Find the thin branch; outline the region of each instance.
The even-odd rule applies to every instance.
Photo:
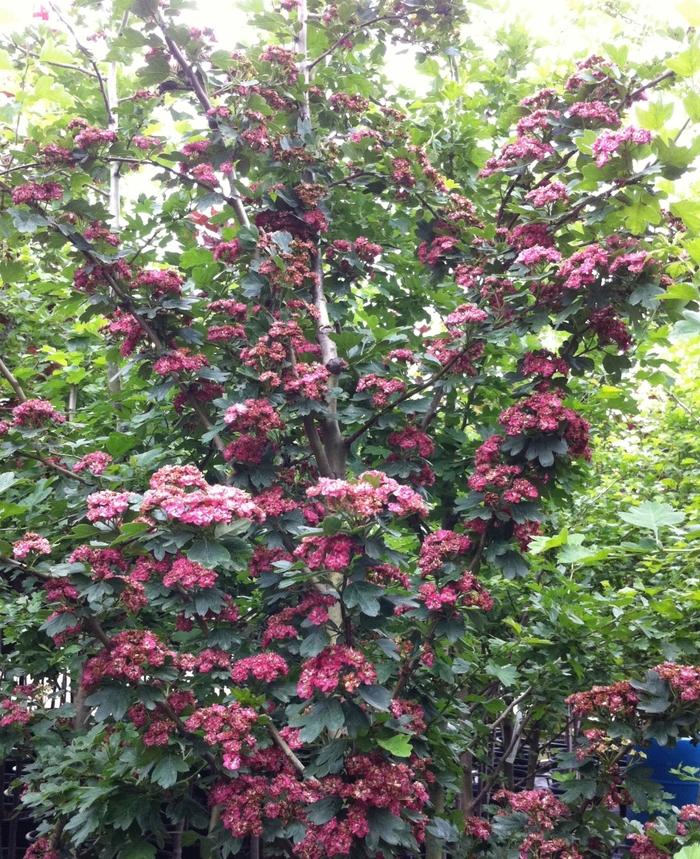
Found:
[[[69,20],[65,18],[60,10],[54,3],[49,0],[49,4],[52,10],[68,30],[72,36],[79,50],[86,58],[92,67],[96,76],[106,111],[108,124],[112,124],[113,120],[112,112],[105,82],[100,72],[99,68],[90,51],[82,44]]]
[[[453,365],[466,353],[468,346],[454,355],[443,367],[439,372],[432,376],[424,382],[416,385],[406,391],[395,400],[374,414],[373,417],[346,439],[345,443],[348,448],[360,437],[379,421],[384,414],[391,411],[403,402],[420,392],[430,387],[436,382],[447,374]]]
[[[356,33],[361,31],[377,23],[388,21],[397,21],[401,20],[406,16],[395,14],[378,16],[352,28],[347,31],[336,40],[333,44],[307,65],[308,72],[310,72],[346,40]]]
[[[671,70],[668,70],[646,83],[630,93],[627,97],[627,101],[632,101],[646,90],[654,87],[666,80],[671,79],[675,77],[675,72]]]
[[[532,692],[532,687],[528,686],[523,693],[514,699],[494,721],[494,722],[486,726],[489,730],[493,730],[503,722],[515,708],[519,704]]]
[[[296,770],[301,774],[305,772],[305,767],[279,732],[271,720],[267,725],[270,734],[273,740],[289,760]]]
[[[0,359],[0,373],[10,385],[19,399],[23,402],[27,399],[25,394],[20,384],[14,375],[1,358]]]
[[[206,115],[211,108],[211,102],[200,79],[176,43],[172,38],[160,13],[156,11],[152,17],[162,33],[168,50],[189,82]],[[234,196],[231,198],[230,202],[239,222],[243,226],[249,226],[250,222],[242,200],[236,188],[235,183],[237,178],[235,169],[232,169],[231,177]],[[215,118],[207,117],[215,129],[218,125]]]

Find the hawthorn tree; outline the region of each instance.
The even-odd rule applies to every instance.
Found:
[[[691,86],[698,43],[645,67],[625,63],[625,52],[580,60],[567,77],[535,92],[524,79],[504,88],[502,60],[451,47],[469,18],[461,2],[312,2],[287,0],[255,17],[264,42],[240,52],[217,47],[212,30],[183,25],[180,2],[76,2],[69,19],[52,6],[22,39],[6,40],[5,64],[17,69],[23,95],[5,107],[0,193],[5,311],[2,438],[4,681],[0,735],[17,775],[12,785],[35,824],[28,857],[193,855],[376,856],[471,854],[568,857],[611,855],[625,832],[608,809],[633,735],[611,726],[615,754],[599,738],[587,747],[591,774],[566,801],[534,785],[541,750],[582,715],[634,716],[645,738],[649,729],[630,686],[565,702],[600,676],[600,654],[586,652],[561,566],[531,574],[527,549],[554,511],[565,521],[571,488],[586,477],[597,386],[632,367],[635,336],[693,311],[698,204],[670,196],[697,149],[680,138],[699,111]],[[403,45],[436,75],[433,95],[421,104],[387,84],[385,53]],[[678,668],[664,666],[645,694],[673,691]],[[528,775],[518,782],[512,763],[519,748],[528,749]],[[689,122],[668,128],[670,106],[683,103]],[[505,803],[491,834],[492,799]]]

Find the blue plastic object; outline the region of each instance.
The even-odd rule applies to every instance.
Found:
[[[694,745],[688,739],[681,739],[673,746],[662,746],[655,741],[641,749],[646,755],[646,760],[640,760],[639,766],[652,770],[649,776],[650,780],[661,786],[664,792],[672,795],[673,799],[667,800],[673,805],[679,807],[684,805],[697,803],[700,784],[688,781],[683,781],[676,775],[671,775],[671,770],[684,766],[700,767],[700,744]],[[651,815],[645,813],[628,811],[627,816],[630,819],[646,822]]]

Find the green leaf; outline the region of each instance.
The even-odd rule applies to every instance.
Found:
[[[344,592],[343,599],[347,607],[352,608],[357,606],[363,614],[373,617],[378,616],[380,609],[379,596],[383,594],[383,589],[375,584],[367,582],[355,582],[350,584]]]
[[[228,566],[231,561],[231,557],[227,549],[222,544],[206,538],[203,538],[195,541],[187,552],[187,556],[190,560],[201,564],[209,569],[216,569],[217,566]]]
[[[678,524],[684,521],[685,514],[672,508],[669,504],[652,501],[643,503],[637,507],[632,508],[619,514],[622,520],[643,529],[652,531],[658,541],[658,532],[660,528]]]
[[[5,491],[17,481],[17,478],[14,472],[5,472],[0,474],[0,493]]]
[[[156,847],[144,841],[138,841],[128,845],[119,852],[118,859],[153,859],[156,855]]]
[[[700,201],[685,199],[671,204],[670,208],[672,213],[683,220],[683,221],[691,232],[696,233],[700,232]]]
[[[186,763],[179,758],[173,755],[166,755],[157,762],[150,774],[150,780],[164,788],[168,788],[175,784],[179,773],[186,772],[189,768]]]
[[[138,437],[118,432],[112,432],[108,437],[106,443],[106,449],[109,454],[116,458],[123,456],[124,454],[138,445],[139,441]]]
[[[665,65],[681,77],[691,77],[700,70],[700,42],[694,41],[688,49],[667,60]]]
[[[486,673],[497,678],[504,686],[512,686],[517,678],[518,674],[516,666],[510,665],[499,665],[491,661],[486,664],[485,669]]]
[[[674,854],[674,859],[700,859],[700,845],[689,845],[684,847],[678,852]]]
[[[382,686],[372,685],[368,686],[362,686],[358,688],[358,694],[368,703],[375,708],[382,711],[388,711],[392,700],[392,696],[390,691]]]
[[[95,707],[96,709],[94,716],[97,721],[103,721],[111,716],[116,721],[120,720],[124,715],[129,705],[129,701],[127,690],[114,686],[106,686],[97,690],[86,699],[86,704],[91,707]]]
[[[409,737],[404,734],[398,734],[386,739],[378,739],[378,744],[383,748],[392,754],[397,757],[410,757],[413,751]]]

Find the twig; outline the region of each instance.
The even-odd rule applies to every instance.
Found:
[[[296,770],[301,774],[305,772],[305,767],[281,735],[271,720],[267,725],[270,734],[273,740],[289,760]]]
[[[345,443],[348,447],[379,421],[383,415],[392,410],[405,401],[417,393],[428,388],[440,379],[446,375],[454,364],[464,355],[469,347],[467,345],[465,348],[456,353],[440,371],[422,383],[416,385],[406,391],[398,398],[374,414],[373,417],[346,439]]]
[[[86,58],[93,68],[100,90],[106,111],[108,124],[112,124],[113,120],[112,112],[108,95],[104,80],[99,70],[99,68],[90,51],[82,44],[69,20],[68,21],[54,3],[50,0],[49,4],[52,10],[63,24],[64,24],[72,36],[79,50]]]
[[[504,721],[517,705],[521,703],[532,691],[532,687],[528,686],[523,693],[514,699],[495,720],[491,724],[486,726],[489,730],[493,730],[497,727]]]
[[[675,77],[675,72],[672,70],[668,70],[630,93],[627,97],[627,101],[632,101],[639,95],[645,91],[656,86],[665,80],[670,79]]]
[[[25,394],[19,382],[1,358],[0,359],[0,374],[3,376],[13,389],[18,398],[23,402],[27,399]]]
[[[406,16],[395,14],[376,17],[354,27],[347,31],[337,39],[334,43],[311,62],[307,64],[306,68],[310,72],[339,46],[352,35],[373,25],[379,23],[386,21],[397,21],[401,20]]]
[[[188,80],[200,104],[206,113],[211,109],[211,102],[199,78],[186,58],[168,32],[166,25],[160,13],[156,10],[153,14],[153,19],[161,31],[167,47],[171,55],[175,60],[183,73]],[[232,182],[231,186],[233,190],[234,195],[230,202],[239,221],[242,226],[249,226],[250,222],[240,195],[236,189],[235,183],[237,178],[235,170],[232,168],[231,178]],[[214,127],[219,127],[214,117],[207,117]]]

